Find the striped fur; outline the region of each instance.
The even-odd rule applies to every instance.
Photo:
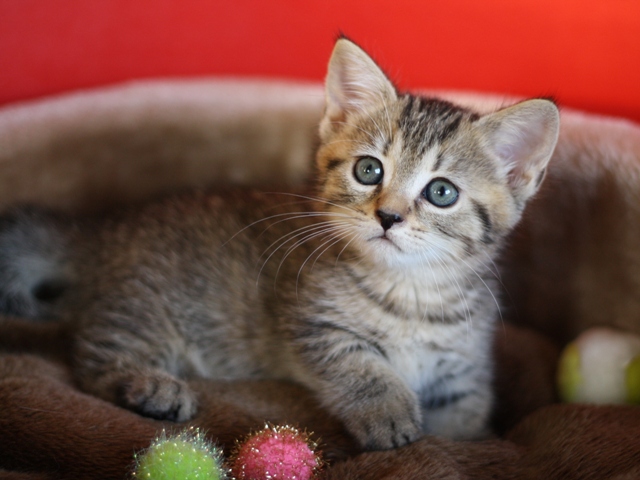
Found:
[[[384,449],[403,445],[426,433],[474,439],[487,433],[487,421],[492,402],[491,338],[499,315],[499,290],[492,262],[520,216],[525,203],[537,188],[555,144],[558,127],[557,109],[550,101],[534,100],[483,116],[441,100],[399,93],[376,64],[356,45],[343,38],[335,46],[326,83],[326,113],[320,126],[321,144],[317,153],[316,192],[277,195],[243,191],[182,196],[98,219],[53,220],[42,215],[17,214],[0,230],[0,303],[26,315],[58,315],[73,326],[75,375],[83,389],[148,416],[181,421],[190,418],[197,409],[197,399],[184,380],[190,378],[284,378],[305,385],[340,419],[365,449]],[[381,172],[374,182],[363,182],[356,167],[362,160],[380,168],[362,172]],[[442,197],[455,199],[445,206],[435,204]],[[27,242],[30,231],[38,241]]]

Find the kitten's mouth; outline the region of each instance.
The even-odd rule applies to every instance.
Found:
[[[402,249],[391,239],[386,235],[386,232],[381,235],[373,237],[368,240],[370,242],[376,241],[380,241],[384,244],[390,245],[396,248],[397,250],[402,251]]]

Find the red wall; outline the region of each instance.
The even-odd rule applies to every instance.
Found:
[[[401,87],[451,88],[526,95],[553,95],[563,104],[597,112],[624,116],[640,121],[640,0],[197,0],[0,0],[0,104],[136,78],[230,74],[322,80],[335,36],[342,30],[376,57]]]

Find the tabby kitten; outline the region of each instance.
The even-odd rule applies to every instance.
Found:
[[[321,123],[314,192],[275,194],[241,191],[176,197],[102,218],[66,218],[25,210],[4,218],[0,240],[0,284],[4,309],[25,315],[61,317],[74,325],[74,372],[82,389],[150,417],[182,421],[195,415],[198,400],[183,380],[194,376],[219,379],[268,378],[292,380],[310,388],[325,407],[339,417],[364,449],[385,449],[403,445],[426,433],[467,440],[485,435],[492,401],[492,336],[499,313],[493,260],[540,184],[557,139],[560,117],[550,101],[532,100],[483,116],[438,99],[399,93],[372,59],[352,42],[340,38],[331,57],[326,82],[326,111]]]

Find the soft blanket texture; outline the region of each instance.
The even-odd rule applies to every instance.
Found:
[[[498,369],[495,438],[479,442],[456,442],[430,437],[395,451],[360,453],[338,422],[323,412],[307,392],[295,385],[272,382],[232,382],[194,381],[191,386],[200,393],[202,409],[190,424],[201,427],[228,452],[235,440],[269,422],[293,424],[315,433],[328,464],[321,476],[328,479],[471,478],[628,479],[640,477],[640,408],[627,406],[557,405],[553,379],[560,348],[578,333],[593,325],[606,325],[640,333],[640,256],[636,253],[640,227],[640,128],[630,123],[564,111],[560,142],[541,193],[528,209],[501,266],[505,291],[504,327],[498,333],[495,346]],[[70,211],[98,210],[118,203],[136,202],[188,187],[209,187],[229,181],[281,189],[302,182],[308,173],[323,98],[321,86],[237,81],[148,82],[0,109],[0,207],[29,202]],[[160,430],[177,425],[146,419],[78,391],[68,372],[68,336],[54,323],[38,330],[18,319],[0,318],[0,478],[31,479],[124,478],[130,471],[134,452],[147,446]],[[458,100],[486,109],[509,100],[449,93]]]

